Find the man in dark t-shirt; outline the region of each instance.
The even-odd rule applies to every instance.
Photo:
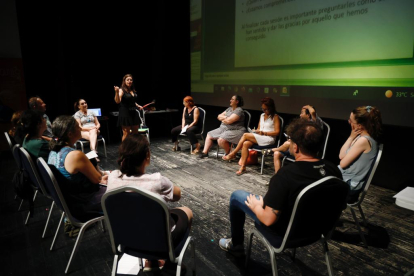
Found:
[[[328,176],[334,176],[342,179],[342,175],[337,167],[329,161],[317,159],[317,153],[323,142],[323,133],[321,128],[313,122],[298,118],[289,125],[286,131],[289,137],[290,142],[289,151],[295,158],[296,162],[280,169],[278,173],[272,177],[268,191],[263,200],[262,196],[253,195],[245,191],[239,190],[232,193],[230,200],[230,208],[229,208],[231,228],[231,238],[224,238],[219,241],[220,248],[235,255],[241,255],[244,251],[244,224],[246,214],[258,223],[267,226],[269,230],[280,236],[285,234],[296,199],[299,193],[306,187],[316,181]]]

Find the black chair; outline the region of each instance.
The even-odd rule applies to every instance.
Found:
[[[62,193],[59,185],[55,177],[59,177],[59,181],[64,181],[58,176],[60,173],[54,166],[50,166],[45,162],[43,158],[39,157],[37,161],[38,170],[44,183],[55,203],[62,213],[53,241],[51,245],[50,250],[52,250],[58,233],[63,220],[65,216],[70,221],[73,226],[80,227],[80,230],[73,249],[65,271],[65,275],[67,273],[70,266],[72,260],[78,248],[85,230],[94,223],[104,220],[104,216],[99,216],[91,219],[85,222],[83,222],[72,216],[67,204],[65,198]]]
[[[265,226],[256,223],[254,228],[249,235],[246,259],[246,268],[250,257],[253,234],[256,235],[265,246],[270,254],[273,275],[277,275],[276,254],[288,248],[293,249],[293,259],[295,256],[296,248],[306,246],[314,243],[318,241],[322,242],[324,252],[329,275],[333,275],[330,253],[327,242],[342,212],[346,207],[346,200],[349,189],[349,185],[343,181],[333,176],[329,176],[322,179],[311,184],[302,190],[297,197],[294,206],[286,232],[284,236],[279,236],[272,232]]]
[[[199,116],[199,120],[203,122],[202,123],[201,132],[197,134],[196,135],[196,136],[201,138],[204,144],[204,137],[203,137],[205,122],[206,112],[203,108],[199,107],[198,108],[200,112]],[[190,142],[190,154],[193,150],[193,146]],[[181,134],[180,132],[180,136],[188,136],[185,133]]]
[[[245,115],[244,125],[246,129],[247,131],[250,127],[251,115],[247,110],[243,110],[245,114]],[[219,151],[220,147],[217,142],[217,145],[216,160],[219,156]],[[230,147],[230,151],[231,153],[233,146],[234,148],[234,144],[231,144]]]
[[[24,167],[22,167],[22,163],[20,151],[20,146],[19,144],[15,144],[12,149],[12,153],[18,168],[18,170],[20,170]],[[19,212],[24,201],[23,199],[22,199],[19,206],[18,210]],[[28,218],[30,214],[30,212],[29,211]],[[17,196],[17,194],[15,197],[16,200]],[[26,224],[27,222],[27,218],[25,223]]]
[[[273,149],[271,148],[279,147],[280,145],[284,123],[284,121],[282,117],[280,116],[278,116],[280,120],[280,132],[276,143],[271,145],[264,146],[254,145],[253,146],[251,149],[256,151],[262,155],[261,162],[261,172],[259,173],[263,174],[264,160],[266,155],[269,155],[269,150]]]
[[[35,200],[39,189],[41,193],[52,201],[52,204],[50,209],[44,230],[42,236],[42,238],[44,238],[50,218],[51,215],[53,210],[54,204],[54,202],[52,198],[49,194],[40,177],[38,173],[38,170],[33,161],[30,155],[24,148],[20,148],[20,153],[21,157],[22,165],[29,178],[30,179],[32,184],[34,184],[35,194],[33,200],[34,202]],[[30,213],[29,211],[29,215],[28,215],[25,223],[26,225],[29,218]]]
[[[361,218],[362,216],[364,226],[367,227],[367,223],[362,209],[361,205],[366,195],[374,175],[377,168],[383,152],[383,144],[380,144],[378,148],[377,156],[376,157],[375,162],[373,162],[371,169],[368,173],[366,177],[364,186],[362,192],[354,199],[356,200],[352,200],[352,198],[348,198],[347,208],[351,211],[353,218],[356,224],[361,238],[363,242],[365,247],[368,247],[368,244],[362,231],[362,230],[355,213],[354,208],[358,208],[360,212]]]
[[[323,146],[321,149],[318,153],[318,158],[323,160],[326,152],[327,144],[329,139],[330,131],[330,127],[326,122],[322,121],[324,126],[323,131],[324,136],[325,140],[324,141]],[[295,162],[295,159],[290,158],[286,156],[282,159],[282,163],[281,166],[283,167],[285,161]]]
[[[102,142],[103,144],[104,149],[105,157],[107,157],[107,153],[105,140],[102,135],[98,135],[97,139],[96,148],[97,151],[98,147],[99,142]],[[86,145],[90,144],[90,141],[83,138],[79,139],[81,140],[76,141],[75,146],[77,149],[77,145],[80,144],[81,148],[81,151],[84,152],[84,145]]]
[[[173,246],[170,227],[170,214],[167,206],[165,202],[159,195],[134,186],[125,186],[110,191],[102,197],[102,206],[104,211],[106,224],[109,230],[112,248],[114,255],[114,261],[112,271],[112,275],[116,275],[119,254],[124,253],[140,258],[142,268],[142,258],[151,259],[167,259],[173,263],[177,263],[177,268],[176,275],[180,276],[183,256],[188,247],[189,243],[192,243],[193,271],[195,275],[195,251],[194,242],[188,231],[185,237],[179,245],[175,248]]]

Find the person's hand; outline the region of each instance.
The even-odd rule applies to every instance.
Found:
[[[144,109],[143,108],[143,107],[139,105],[136,103],[135,103],[137,108],[140,110]]]
[[[310,114],[314,114],[315,112],[314,108],[313,107],[309,105],[306,105],[301,108],[303,109],[307,109],[308,110]]]
[[[260,206],[260,208],[263,208],[263,197],[261,196],[260,195],[258,200],[255,195],[251,194],[248,196],[247,197],[245,203],[253,212],[256,207],[256,206]]]
[[[362,131],[361,130],[358,126],[356,126],[353,124],[351,124],[351,133],[349,138],[352,140],[353,140],[358,136],[360,135]]]
[[[114,86],[114,89],[116,93],[119,93],[119,87],[118,86]]]
[[[100,183],[101,184],[105,184],[106,186],[108,179],[108,175],[104,175],[101,180]]]

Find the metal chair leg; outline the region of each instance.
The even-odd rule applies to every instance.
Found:
[[[116,254],[114,255],[113,266],[111,276],[116,276],[118,263],[118,255]]]
[[[368,248],[368,245],[366,240],[359,223],[357,218],[355,212],[352,207],[350,207],[351,211],[352,214],[355,221],[361,238],[363,242],[365,247]]]
[[[360,204],[358,204],[358,208],[360,212],[361,216],[362,217],[364,226],[367,227],[367,224],[364,213],[363,212],[362,208]]]
[[[247,249],[246,253],[245,268],[247,269],[250,257],[251,251],[252,241],[254,234],[253,230],[249,235],[248,238]]]
[[[52,204],[50,209],[49,212],[45,227],[43,233],[42,238],[44,238],[47,228],[50,218],[51,215],[53,210],[54,205],[54,201],[52,201]]]
[[[105,157],[107,157],[107,153],[105,140],[106,139],[102,138],[103,145],[104,147]]]
[[[328,274],[329,276],[333,276],[333,271],[331,259],[330,253],[327,242],[323,238],[322,243],[323,247],[325,256],[326,266],[327,264]]]
[[[61,224],[64,218],[65,214],[65,212],[62,212],[62,215],[60,221],[59,219],[59,223],[57,229],[55,233],[55,235],[50,248],[50,251],[52,251],[57,237],[60,227]]]
[[[25,224],[26,226],[30,217],[31,211],[29,210],[27,217],[25,221]],[[37,189],[34,194],[33,201],[34,202],[36,198],[38,191]]]
[[[20,211],[22,205],[24,200],[22,199],[19,206],[18,211]]]
[[[265,154],[262,153],[261,167],[261,171],[260,173],[262,176],[263,172],[264,162]]]

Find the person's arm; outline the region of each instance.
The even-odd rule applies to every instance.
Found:
[[[185,106],[183,110],[182,121],[182,128],[186,127],[185,126],[185,112],[186,108]]]
[[[340,166],[343,170],[344,169],[351,165],[359,156],[370,149],[370,145],[367,139],[360,137],[362,138],[358,139],[341,160],[340,162]]]
[[[193,121],[189,126],[189,128],[197,124],[200,112],[199,114],[199,112],[198,108],[195,108],[194,112]]]
[[[224,111],[224,112],[218,115],[217,119],[222,122],[227,118],[226,115],[226,111]]]
[[[263,208],[264,203],[263,201],[263,197],[261,196],[260,195],[258,200],[255,195],[250,194],[246,199],[245,203],[253,212],[256,216],[264,225],[268,226],[272,225],[278,221],[281,212],[270,207],[266,206]]]
[[[316,122],[317,118],[316,112],[314,108],[313,107],[309,105],[306,105],[301,108],[306,109],[309,111],[309,112],[311,116],[313,122]]]
[[[347,154],[346,151],[351,147],[352,143],[356,138],[358,136],[361,134],[361,130],[359,128],[355,128],[354,125],[351,125],[351,133],[350,135],[344,144],[341,148],[339,156],[339,159],[342,160],[346,155]]]
[[[231,125],[231,124],[240,120],[240,116],[237,115],[233,113],[233,114],[222,121],[222,123],[229,125]]]
[[[95,115],[94,118],[95,127],[98,131],[100,128],[100,124],[98,119]]]
[[[91,183],[97,184],[102,182],[104,183],[107,176],[103,178],[102,173],[97,170],[92,164],[85,154],[80,151],[76,150],[69,153],[66,158],[64,164],[65,169],[71,174],[75,174],[79,172],[85,175],[89,179]]]
[[[274,129],[276,130],[267,132],[260,131],[259,133],[260,135],[269,136],[278,136],[280,132],[280,123],[278,117],[275,117],[278,115],[275,115],[274,120]],[[260,127],[260,122],[259,125]]]
[[[117,104],[119,104],[121,101],[123,94],[123,90],[118,87],[119,86],[114,86],[115,93],[115,97],[114,99]]]
[[[50,141],[53,139],[50,137],[44,136],[41,137],[43,140]]]

